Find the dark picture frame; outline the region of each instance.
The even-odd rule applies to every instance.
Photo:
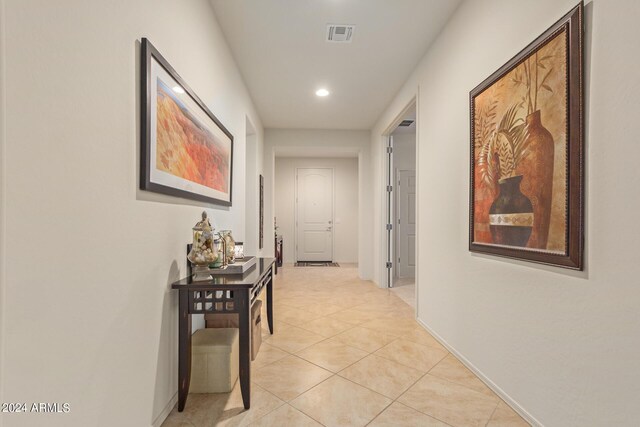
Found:
[[[584,232],[584,170],[583,7],[581,2],[519,53],[470,92],[470,216],[469,251],[579,270],[583,270]]]
[[[146,37],[141,39],[141,146],[140,189],[223,206],[232,206],[233,160],[233,136],[222,124]]]

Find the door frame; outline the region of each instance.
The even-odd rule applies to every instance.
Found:
[[[323,166],[314,167],[308,166],[310,167],[296,167],[295,172],[294,181],[295,185],[294,190],[294,218],[295,224],[294,228],[295,260],[294,262],[298,262],[298,249],[299,245],[298,238],[299,234],[298,229],[298,171],[306,169],[328,169],[332,171],[331,188],[332,209],[331,210],[331,247],[332,259],[326,261],[334,262],[335,252],[335,174],[335,168]]]
[[[386,210],[385,229],[386,255],[384,259],[385,264],[391,264],[385,268],[387,287],[392,289],[396,272],[395,264],[396,250],[395,242],[396,230],[395,223],[396,219],[395,204],[395,192],[389,189],[395,189],[394,158],[394,140],[393,135],[388,135],[387,140],[385,158],[385,173],[386,177],[385,184],[385,204]]]
[[[416,111],[416,189],[417,198],[416,209],[416,242],[415,297],[416,317],[419,309],[419,294],[420,260],[419,256],[420,252],[420,196],[420,170],[419,166],[420,148],[420,105],[419,98],[420,88],[418,85],[413,95],[403,107],[398,112],[385,129],[380,135],[380,142],[378,147],[379,153],[381,173],[379,178],[380,210],[383,214],[380,221],[376,226],[381,231],[378,243],[380,249],[376,258],[380,261],[374,268],[378,268],[380,280],[379,286],[383,288],[389,288],[389,284],[386,279],[387,275],[386,260],[388,243],[386,229],[386,218],[383,217],[386,210],[386,184],[388,177],[388,170],[386,148],[388,144],[388,139],[408,112],[415,107]],[[392,239],[396,239],[392,231]]]

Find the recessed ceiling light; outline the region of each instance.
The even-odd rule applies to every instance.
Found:
[[[185,93],[184,89],[179,86],[175,86],[171,89],[175,92],[180,94],[184,94]]]
[[[321,88],[316,91],[316,95],[320,97],[325,97],[329,95],[329,91],[327,89]]]

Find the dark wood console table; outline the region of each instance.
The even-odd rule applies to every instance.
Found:
[[[277,275],[278,267],[283,267],[283,237],[281,236],[276,235],[275,238],[274,245],[275,243],[274,253],[276,258],[275,267],[275,271]]]
[[[251,361],[251,352],[250,348],[251,338],[251,306],[265,287],[267,296],[266,305],[269,330],[273,335],[273,293],[272,289],[275,258],[258,258],[255,266],[243,275],[226,275],[216,274],[215,270],[211,270],[213,280],[193,282],[191,276],[182,279],[172,284],[172,289],[179,290],[179,324],[178,409],[181,413],[185,406],[189,390],[191,370],[191,341],[192,333],[191,314],[226,313],[239,313],[239,374],[242,397],[245,409],[250,409]]]

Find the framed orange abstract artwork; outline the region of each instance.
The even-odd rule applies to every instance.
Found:
[[[232,186],[233,136],[220,122],[149,41],[143,37],[141,48],[142,52],[141,71],[142,82],[141,115],[141,189],[226,206],[231,206]]]
[[[575,269],[583,269],[584,199],[583,81],[583,6],[582,2],[470,93],[471,124],[470,231],[469,250]]]

